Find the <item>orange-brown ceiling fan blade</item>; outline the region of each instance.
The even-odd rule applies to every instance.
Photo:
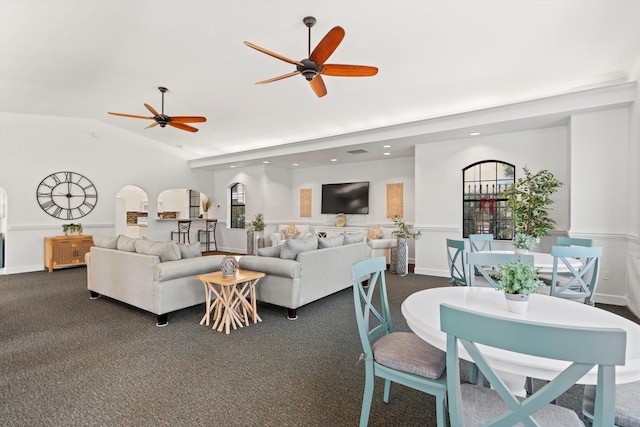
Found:
[[[144,128],[147,129],[152,128],[158,125],[158,123],[154,121],[153,123],[146,127]]]
[[[345,35],[344,28],[337,26],[330,30],[318,44],[311,54],[309,59],[313,61],[318,65],[322,65],[331,55],[342,41]]]
[[[257,84],[263,84],[272,82],[284,79],[290,77],[300,74],[299,71],[295,71],[295,72],[290,73],[276,77],[258,82],[255,83]]]
[[[198,130],[197,128],[181,123],[176,123],[172,121],[167,124],[169,125],[176,128],[187,131],[192,132],[197,132]]]
[[[160,115],[154,108],[149,105],[145,103],[144,106],[155,116],[160,116]]]
[[[378,71],[378,67],[355,65],[331,64],[324,64],[321,70],[320,74],[331,76],[358,77],[372,76],[376,75]]]
[[[171,119],[172,122],[183,123],[185,123],[206,122],[206,117],[198,116],[172,116]]]
[[[297,65],[304,66],[303,64],[299,62],[281,55],[258,46],[249,42],[245,41],[244,44],[254,49],[273,57],[292,64]]]
[[[317,96],[318,97],[322,97],[326,95],[327,91],[326,87],[322,78],[318,73],[313,79],[309,82],[312,89]]]
[[[140,116],[136,115],[127,114],[111,112],[108,112],[108,114],[119,116],[132,118],[147,119],[153,119],[153,117]]]

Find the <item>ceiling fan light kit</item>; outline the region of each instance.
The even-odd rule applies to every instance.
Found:
[[[311,49],[311,28],[315,25],[316,21],[315,17],[308,16],[303,18],[303,22],[308,29],[308,58],[298,61],[283,56],[246,41],[244,42],[247,46],[273,57],[296,66],[296,71],[276,77],[258,82],[255,84],[262,84],[269,83],[280,80],[300,74],[308,81],[316,96],[322,97],[328,93],[321,75],[345,77],[359,77],[372,76],[376,75],[378,71],[377,67],[357,65],[331,64],[324,64],[336,49],[344,38],[345,32],[343,28],[338,26],[332,28],[318,44],[312,52]]]
[[[152,120],[155,121],[144,129],[148,129],[158,125],[163,128],[167,125],[169,125],[178,129],[190,132],[196,132],[199,130],[192,126],[185,124],[187,123],[206,122],[206,117],[200,116],[169,116],[164,113],[164,94],[169,90],[165,87],[160,86],[158,89],[162,95],[161,113],[159,113],[151,106],[145,103],[144,106],[154,115],[151,117],[142,116],[120,113],[108,112],[108,114],[132,118]]]

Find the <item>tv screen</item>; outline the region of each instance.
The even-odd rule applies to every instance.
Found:
[[[354,183],[322,184],[322,194],[321,213],[324,214],[369,214],[369,182],[356,182]]]

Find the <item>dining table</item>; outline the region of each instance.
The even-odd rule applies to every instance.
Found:
[[[534,259],[534,267],[538,269],[539,273],[552,273],[553,271],[554,256],[549,253],[537,252],[529,252],[522,255],[533,255]],[[566,258],[572,267],[577,270],[582,266],[582,262],[578,259],[574,258]],[[490,251],[478,251],[482,253],[515,254],[515,250],[492,250]],[[558,272],[563,273],[568,273],[569,269],[562,261],[558,261]]]
[[[440,305],[444,303],[485,314],[489,314],[507,319],[515,319],[527,322],[557,325],[602,328],[622,328],[626,333],[626,364],[616,367],[616,384],[640,381],[640,325],[623,317],[609,311],[561,298],[540,294],[530,294],[527,312],[521,314],[510,312],[507,308],[504,294],[496,289],[483,287],[452,287],[426,289],[412,294],[402,303],[401,310],[410,329],[421,339],[446,352],[446,334],[440,330]],[[550,380],[567,367],[570,362],[533,356],[485,346],[480,346],[482,352],[514,395],[525,396],[524,384],[527,377]],[[578,381],[579,384],[597,384],[597,368],[594,368]],[[467,352],[460,346],[459,356],[466,360],[472,360]]]

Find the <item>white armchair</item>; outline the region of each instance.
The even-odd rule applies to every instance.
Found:
[[[303,239],[312,235],[310,231],[310,225],[306,224],[289,224],[285,225],[279,225],[277,231],[270,236],[272,246],[277,246],[283,244],[287,238],[292,238]]]
[[[387,264],[390,264],[390,251],[391,247],[395,247],[397,245],[397,241],[396,237],[392,235],[394,228],[387,228],[375,227],[370,230],[368,234],[368,244],[371,249],[371,258],[384,256]]]

